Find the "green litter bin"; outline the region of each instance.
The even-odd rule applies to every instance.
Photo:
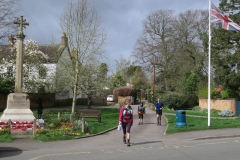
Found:
[[[176,126],[179,127],[186,126],[186,111],[184,110],[177,110],[176,113]]]

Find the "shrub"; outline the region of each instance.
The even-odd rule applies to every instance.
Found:
[[[221,93],[216,91],[212,91],[214,92],[211,92],[211,98],[213,99],[222,98]]]
[[[238,93],[235,91],[230,89],[226,89],[228,90],[223,91],[221,95],[223,99],[232,98],[237,98],[238,100],[239,96]]]
[[[184,103],[184,108],[194,108],[192,107],[198,105],[198,98],[196,94],[186,95],[184,94],[182,97],[183,101],[184,99],[185,105]]]
[[[117,88],[113,90],[114,100],[116,103],[118,96],[124,96],[122,97],[126,96],[130,96],[135,97],[135,92],[134,88],[130,87],[121,87]]]
[[[36,131],[36,134],[43,135],[51,132],[51,130],[44,129],[40,129]]]
[[[224,110],[220,112],[218,112],[218,115],[227,117],[231,117],[234,116],[232,111],[230,110]]]
[[[73,131],[74,129],[75,131],[81,129],[82,129],[82,120],[78,120],[74,121]],[[90,132],[90,128],[89,124],[85,121],[84,130],[85,133]]]
[[[9,128],[5,128],[0,130],[0,135],[10,134],[10,129]]]
[[[199,100],[201,98],[208,98],[208,87],[204,87],[198,91],[198,96]],[[210,93],[212,99],[216,93],[215,92],[215,88],[211,87],[211,90]],[[219,95],[220,97],[220,94]]]
[[[168,106],[171,110],[171,108],[178,109],[183,108],[184,101],[182,97],[182,96],[179,95],[174,93],[166,93],[168,94],[164,94],[162,98],[162,100],[164,103],[164,105]]]

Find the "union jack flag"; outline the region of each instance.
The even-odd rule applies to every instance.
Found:
[[[215,24],[226,30],[239,31],[240,31],[240,26],[232,21],[228,16],[229,15],[227,15],[219,9],[211,2],[211,23]]]

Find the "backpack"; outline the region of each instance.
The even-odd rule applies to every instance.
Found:
[[[124,108],[123,114],[123,118],[126,119],[127,119],[131,118],[132,114],[132,107],[130,105],[130,111],[127,111],[129,110],[125,108],[125,106],[123,106]]]
[[[139,114],[143,114],[145,111],[144,107],[140,105],[139,107],[138,105],[138,108]]]
[[[143,112],[144,111],[144,107],[143,106],[139,106],[139,111]]]

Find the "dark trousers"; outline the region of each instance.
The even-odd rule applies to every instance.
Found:
[[[132,122],[127,122],[129,123],[122,123],[123,134],[125,135],[127,133],[125,132],[130,133],[131,128],[132,124]]]

